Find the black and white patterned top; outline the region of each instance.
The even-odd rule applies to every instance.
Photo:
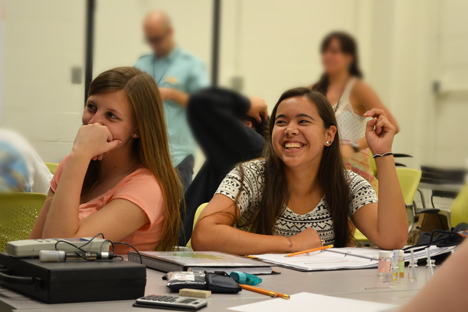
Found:
[[[334,244],[335,233],[332,218],[323,197],[316,207],[306,214],[302,215],[295,213],[287,207],[276,223],[275,228],[276,235],[287,236],[292,236],[301,232],[310,227],[314,228],[318,233],[325,244]],[[261,159],[243,163],[244,175],[243,189],[238,201],[238,206],[240,210],[240,224],[244,223],[254,215],[258,207],[261,200],[265,184],[264,178],[265,164],[265,160]],[[372,187],[365,179],[353,172],[348,170],[348,174],[351,192],[349,204],[349,215],[350,217],[360,208],[368,204],[377,203],[378,199],[376,194]],[[235,168],[224,179],[217,190],[215,194],[223,194],[230,198],[234,201],[240,189],[240,183],[241,179],[239,170]],[[242,228],[242,230],[248,231],[248,228]]]

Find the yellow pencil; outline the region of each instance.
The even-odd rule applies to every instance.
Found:
[[[328,246],[324,246],[307,250],[297,252],[285,255],[285,257],[290,257],[303,254],[326,249],[331,248],[333,248],[333,245],[326,245]]]
[[[290,299],[290,295],[284,294],[279,293],[277,292],[266,290],[261,288],[248,285],[240,284],[239,284],[243,289],[248,290],[262,294],[268,295],[272,297],[279,297],[288,300]]]

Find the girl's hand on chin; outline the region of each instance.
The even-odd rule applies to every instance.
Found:
[[[366,138],[369,146],[373,154],[382,154],[387,153],[392,151],[392,146],[393,140],[396,130],[394,126],[390,123],[385,114],[383,110],[377,109],[372,109],[364,114],[364,117],[372,117],[372,120],[367,121],[366,132]]]
[[[78,153],[89,159],[98,160],[102,160],[104,154],[106,154],[111,150],[118,146],[122,142],[119,140],[114,140],[111,133],[107,127],[99,124],[88,124],[90,125],[85,125],[80,128],[74,142],[73,148],[72,152]]]

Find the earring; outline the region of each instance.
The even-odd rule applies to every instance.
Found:
[[[138,133],[137,135],[136,133],[132,135],[132,137],[137,138],[138,137]]]
[[[331,145],[332,141],[327,141],[326,143],[327,145]]]

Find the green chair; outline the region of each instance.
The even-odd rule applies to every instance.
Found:
[[[414,226],[415,208],[414,198],[418,188],[422,173],[420,170],[404,168],[396,168],[398,178],[403,195],[404,201],[407,209],[407,213],[409,222],[409,233]],[[370,242],[357,228],[354,236],[355,240],[363,242]]]
[[[468,223],[468,182],[463,188],[455,199],[450,209],[450,223],[451,221],[450,227],[455,226],[461,223]]]
[[[377,177],[377,167],[375,162],[375,158],[374,160],[373,155],[371,151],[370,153],[370,166],[372,170],[374,173],[374,177]]]
[[[6,243],[10,241],[28,239],[31,231],[46,199],[46,194],[38,193],[13,192],[15,193],[0,193],[0,252],[4,252],[6,249]]]
[[[203,203],[205,204],[201,204],[197,209],[194,217],[193,228],[194,229],[199,217],[204,209],[205,209],[208,204],[209,203]],[[190,239],[186,246],[191,248],[192,247],[191,243],[191,239]]]
[[[45,163],[46,165],[52,174],[56,174],[55,173],[57,169],[59,164],[58,163],[46,162]]]

